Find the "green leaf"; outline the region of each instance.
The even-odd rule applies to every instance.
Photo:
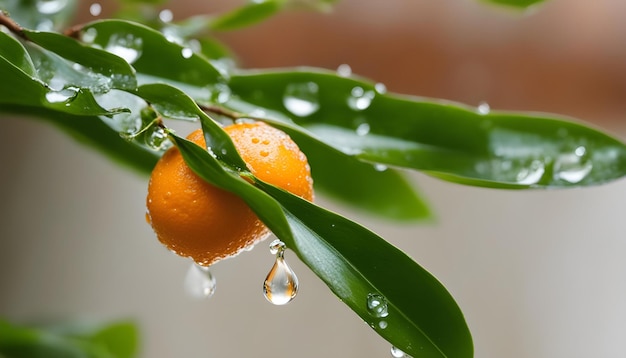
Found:
[[[133,68],[124,60],[103,50],[86,46],[71,38],[57,33],[23,30],[29,40],[47,49],[68,60],[83,66],[110,79],[111,81],[110,87],[122,89],[133,89],[137,86]]]
[[[0,0],[0,10],[7,11],[12,18],[23,27],[47,31],[64,29],[70,23],[77,9],[78,0],[48,1],[24,0]]]
[[[8,61],[28,75],[32,77],[36,76],[36,70],[30,57],[26,50],[19,41],[9,34],[0,31],[0,49],[2,49],[1,55]]]
[[[280,11],[286,1],[282,0],[267,0],[262,2],[251,2],[228,13],[219,16],[213,19],[209,23],[209,29],[216,31],[225,31],[237,29],[252,25],[263,21]]]
[[[139,77],[141,84],[160,81],[166,81],[172,84],[181,83],[203,88],[211,86],[223,80],[222,76],[207,59],[194,53],[190,49],[171,41],[177,41],[181,39],[171,38],[170,41],[161,33],[145,26],[135,23],[119,20],[103,20],[86,25],[81,32],[83,41],[89,42],[125,57],[139,73],[145,76]]]
[[[137,348],[137,331],[133,324],[126,322],[121,322],[102,327],[70,325],[72,326],[39,328],[14,325],[0,319],[0,356],[12,358],[134,358]]]
[[[496,112],[482,114],[477,110],[455,103],[379,93],[382,86],[351,78],[345,78],[331,72],[309,69],[268,72],[245,72],[232,76],[229,85],[235,99],[281,114],[283,118],[287,117],[308,132],[321,144],[329,145],[360,160],[423,171],[443,179],[464,184],[497,188],[551,188],[594,185],[621,178],[626,174],[626,147],[622,142],[594,129],[569,121],[546,115]]]
[[[36,107],[44,107],[71,114],[94,115],[108,115],[119,113],[121,110],[115,110],[109,111],[100,107],[89,90],[71,87],[56,91],[52,91],[43,83],[27,74],[7,60],[4,56],[4,52],[0,52],[0,73],[2,73],[3,80],[0,86],[0,103],[8,105],[24,105]]]
[[[409,354],[419,353],[419,357],[471,357],[473,349],[471,337],[461,312],[451,296],[435,278],[400,251],[370,231],[346,219],[318,207],[289,193],[254,178],[255,182],[263,191],[244,180],[236,173],[229,171],[204,149],[179,137],[171,136],[190,168],[206,181],[240,196],[276,235],[288,245],[329,287],[335,294],[383,337]],[[372,314],[368,307],[368,295],[383,296],[387,306],[387,314]],[[217,152],[222,148],[217,147],[210,150]]]
[[[102,346],[116,358],[130,358],[135,357],[138,349],[138,331],[135,325],[131,322],[117,322],[102,328],[89,337],[89,342]]]
[[[512,7],[521,8],[527,8],[533,5],[535,5],[543,2],[546,0],[481,0],[481,1],[500,5],[504,5]]]

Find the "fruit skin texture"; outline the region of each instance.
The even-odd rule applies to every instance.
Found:
[[[159,240],[169,249],[181,256],[191,258],[199,264],[207,266],[225,258],[233,256],[267,237],[271,233],[243,200],[234,194],[211,185],[200,178],[186,165],[178,149],[173,147],[164,154],[153,170],[148,187],[147,206],[147,220],[152,226]],[[305,156],[287,134],[261,122],[234,124],[224,128],[234,142],[235,146],[253,174],[258,178],[282,188],[309,201],[313,201],[313,191],[309,165]],[[199,129],[190,134],[186,139],[206,148],[203,132]]]

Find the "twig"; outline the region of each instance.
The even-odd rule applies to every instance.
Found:
[[[6,27],[11,32],[25,40],[28,40],[23,28],[12,19],[10,17],[6,11],[0,11],[0,25],[2,25]]]

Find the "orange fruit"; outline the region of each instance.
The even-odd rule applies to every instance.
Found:
[[[225,258],[233,256],[245,249],[249,248],[269,235],[269,231],[242,199],[230,192],[218,188],[206,182],[196,175],[186,164],[177,148],[172,146],[161,158],[153,170],[148,187],[146,219],[151,225],[160,241],[168,248],[179,255],[191,258],[199,264],[207,266]],[[224,128],[233,141],[236,148],[252,173],[260,179],[282,188],[309,201],[313,200],[313,191],[309,165],[305,156],[287,134],[262,122],[233,124]],[[186,138],[204,148],[206,147],[203,133],[199,128]]]

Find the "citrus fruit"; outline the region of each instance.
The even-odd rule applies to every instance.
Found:
[[[177,148],[172,146],[161,158],[153,170],[148,187],[146,219],[151,225],[160,241],[168,248],[179,255],[191,258],[201,265],[208,266],[222,259],[233,256],[245,249],[249,248],[269,235],[269,231],[242,199],[234,194],[211,185],[196,175],[186,164]],[[313,200],[313,191],[309,165],[305,156],[287,134],[262,122],[253,123],[237,123],[224,128],[231,138],[238,151],[250,170],[257,178],[282,188],[309,201]],[[190,134],[187,139],[202,147],[206,147],[203,132],[199,129]]]

